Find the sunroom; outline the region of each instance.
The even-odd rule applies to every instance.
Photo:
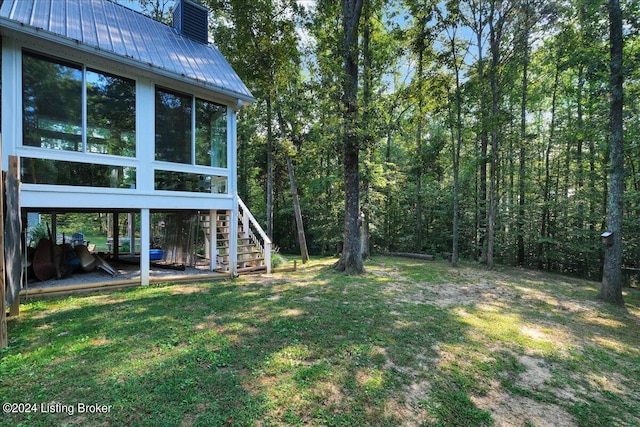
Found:
[[[154,213],[194,218],[200,241],[204,241],[204,253],[199,257],[208,261],[207,270],[236,274],[239,268],[255,266],[256,262],[250,254],[261,252],[261,265],[268,269],[268,240],[261,241],[259,227],[236,194],[236,111],[253,100],[252,95],[217,49],[207,38],[207,9],[189,0],[176,2],[173,26],[168,26],[108,0],[53,0],[49,3],[30,0],[4,0],[0,7],[0,33],[2,37],[2,169],[7,170],[11,159],[19,163],[20,203],[24,226],[29,213],[47,214],[52,220],[52,235],[57,237],[55,217],[72,212],[101,213],[128,218],[129,252],[139,257],[139,280],[143,285],[150,282]],[[123,238],[120,230],[113,230],[112,255],[119,257],[117,240]]]

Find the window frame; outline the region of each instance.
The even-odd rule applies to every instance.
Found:
[[[138,85],[137,79],[101,69],[97,67],[87,65],[87,63],[48,54],[23,46],[20,50],[20,87],[21,99],[24,95],[24,59],[25,55],[41,60],[60,65],[76,68],[80,71],[82,76],[81,83],[81,150],[68,150],[33,146],[24,144],[25,119],[24,115],[25,111],[24,101],[21,100],[21,117],[22,136],[16,146],[27,151],[36,150],[40,152],[46,152],[48,157],[54,153],[65,153],[69,156],[92,156],[92,161],[84,163],[113,164],[114,160],[123,161],[134,160],[138,158],[137,111],[139,106],[137,89]],[[101,153],[88,150],[88,133],[89,129],[87,72],[118,78],[133,84],[134,112],[134,122],[133,131],[134,139],[128,149],[134,154],[130,156],[108,153]],[[102,157],[112,158],[104,162],[95,160]],[[59,156],[53,154],[54,158]]]
[[[23,184],[23,190],[30,195],[28,203],[38,205],[43,197],[48,198],[50,194],[65,195],[58,200],[62,204],[76,204],[73,194],[94,194],[98,192],[103,195],[126,195],[153,199],[153,206],[175,207],[175,200],[181,200],[181,205],[197,207],[206,200],[214,200],[225,205],[233,199],[237,188],[236,178],[236,113],[240,106],[239,100],[209,88],[202,87],[187,81],[177,80],[156,71],[143,68],[139,69],[112,59],[94,56],[91,52],[83,52],[64,46],[3,38],[3,60],[8,59],[3,66],[3,74],[8,73],[6,89],[10,85],[11,98],[3,94],[3,106],[8,111],[15,111],[19,116],[15,125],[7,128],[3,146],[4,156],[15,155],[21,158],[47,159],[66,162],[78,162],[132,168],[136,170],[136,182],[134,188],[113,188],[60,185],[56,184]],[[23,144],[23,80],[22,59],[24,52],[65,64],[81,64],[83,71],[87,69],[135,81],[135,158],[87,151],[82,152],[42,148]],[[225,137],[219,135],[226,148],[226,168],[155,161],[155,121],[155,91],[158,86],[185,94],[194,99],[199,99],[220,106],[225,118]],[[226,181],[226,193],[219,192],[203,193],[155,189],[155,170],[172,171],[206,175]]]
[[[154,86],[154,151],[153,156],[155,161],[164,165],[162,169],[167,170],[180,171],[180,166],[187,166],[195,170],[209,171],[204,173],[225,174],[229,174],[230,168],[229,155],[230,143],[229,134],[230,130],[229,113],[229,108],[227,105],[199,96],[195,94],[174,89],[156,83]],[[190,123],[190,136],[191,140],[190,161],[189,163],[157,159],[157,129],[156,125],[157,115],[157,105],[156,103],[158,90],[170,94],[187,97],[191,98],[190,108],[191,112]],[[209,103],[222,108],[225,124],[224,141],[225,151],[224,167],[208,165],[202,165],[197,163],[197,125],[196,121],[197,117],[197,101]]]

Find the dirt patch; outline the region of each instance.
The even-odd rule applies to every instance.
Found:
[[[210,289],[203,287],[199,287],[192,284],[188,285],[176,285],[178,284],[170,286],[171,294],[175,295],[182,294],[208,293]]]
[[[498,287],[494,285],[486,283],[468,284],[448,283],[446,284],[424,286],[425,289],[434,294],[430,301],[434,305],[444,308],[454,306],[478,304],[484,302],[493,302],[501,298],[505,298],[504,289],[498,291]]]
[[[542,344],[556,342],[555,353],[566,356],[571,348],[580,348],[587,338],[569,330],[566,325],[555,322],[554,315],[567,314],[577,321],[581,319],[591,323],[603,324],[611,321],[600,314],[597,302],[571,299],[555,292],[547,292],[545,284],[532,279],[537,276],[524,274],[527,279],[523,285],[514,284],[513,278],[501,273],[469,269],[461,269],[455,277],[460,281],[444,283],[427,283],[409,281],[396,271],[376,272],[369,268],[368,273],[380,277],[397,279],[383,285],[383,293],[388,297],[391,314],[399,318],[396,323],[399,327],[404,326],[401,306],[408,305],[432,305],[460,316],[469,315],[469,307],[473,307],[473,313],[504,313],[520,318],[521,314],[514,314],[514,307],[522,307],[535,313],[539,307],[540,321],[522,321],[520,328],[513,328],[514,333],[518,333],[545,348]],[[576,426],[576,421],[566,408],[582,399],[577,395],[582,391],[558,385],[553,370],[553,365],[541,354],[534,350],[525,354],[514,354],[518,363],[524,370],[513,379],[516,388],[523,390],[523,395],[507,391],[497,379],[486,385],[486,391],[469,397],[478,408],[490,412],[495,426],[521,426],[552,427]],[[429,366],[420,366],[416,369],[405,369],[389,361],[384,367],[396,369],[415,378],[415,382],[403,390],[403,397],[394,402],[393,407],[409,425],[417,425],[428,420],[429,414],[424,408],[418,411],[421,402],[428,401],[433,384],[424,379]],[[434,349],[439,357],[430,361],[431,366],[439,366],[442,370],[449,366],[464,364],[459,352],[442,349],[437,343]],[[602,378],[592,378],[594,382],[602,383],[599,388],[610,389],[614,392],[621,392],[614,386],[616,381],[606,381]],[[514,351],[498,342],[494,342],[492,351]],[[555,396],[549,401],[538,400],[532,397],[538,394]],[[480,335],[474,338],[482,343],[487,338]]]
[[[522,396],[517,396],[501,391],[499,384],[493,384],[489,392],[485,395],[481,397],[472,397],[472,401],[480,408],[490,412],[494,421],[494,427],[501,427],[530,426],[541,427],[572,427],[577,425],[571,416],[564,409],[557,405],[541,402]]]
[[[516,383],[523,388],[534,390],[542,388],[547,380],[551,380],[553,376],[549,368],[543,359],[526,355],[523,355],[518,358],[518,362],[525,367],[526,371],[520,375]]]

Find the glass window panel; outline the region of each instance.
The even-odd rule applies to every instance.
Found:
[[[23,56],[23,144],[29,146],[72,151],[82,151],[82,71],[80,67],[68,63],[64,63],[25,52]]]
[[[196,99],[196,164],[206,166],[227,168],[227,132],[226,107],[207,101]]]
[[[136,188],[136,168],[129,167],[73,162],[34,158],[21,158],[21,178],[23,183],[38,184],[66,185],[96,187],[119,188]]]
[[[155,159],[170,162],[192,164],[192,134],[191,130],[192,98],[186,95],[175,93],[160,89],[156,89],[155,134],[156,141],[155,144]]]
[[[155,190],[179,191],[190,192],[206,193],[227,194],[227,177],[215,176],[178,172],[173,171],[155,170]]]
[[[116,76],[87,69],[86,75],[87,95],[87,152],[135,157],[135,81]]]

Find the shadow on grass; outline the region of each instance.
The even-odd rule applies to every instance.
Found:
[[[80,402],[113,406],[107,414],[52,413],[10,414],[0,419],[0,425],[47,425],[58,424],[107,425],[346,425],[493,425],[491,414],[476,407],[471,397],[488,392],[488,380],[505,372],[506,377],[519,369],[512,353],[500,352],[486,356],[483,342],[471,338],[475,329],[453,309],[402,299],[389,291],[390,285],[403,280],[402,272],[386,275],[344,276],[324,267],[278,279],[226,281],[186,286],[155,286],[95,296],[51,300],[27,305],[22,318],[10,323],[11,348],[0,353],[0,389],[10,402],[60,403],[73,406]],[[433,281],[446,272],[440,264],[426,267],[413,263],[407,269],[411,280],[427,277]],[[441,348],[456,348],[462,360],[442,360]],[[512,313],[534,320],[531,310],[512,307]]]

